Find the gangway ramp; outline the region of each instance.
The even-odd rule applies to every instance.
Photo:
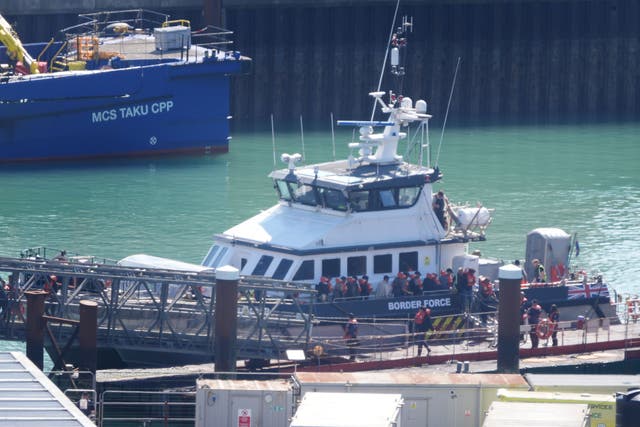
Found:
[[[104,262],[97,262],[92,258],[80,258],[76,261],[45,259],[37,257],[19,258],[0,257],[0,271],[8,275],[9,280],[0,298],[0,333],[7,338],[25,339],[26,292],[30,290],[47,290],[46,315],[68,319],[79,320],[79,301],[92,300],[98,304],[98,367],[145,366],[164,366],[192,363],[205,363],[213,360],[215,314],[214,305],[216,280],[215,271],[207,270],[198,272],[155,268],[128,267]],[[285,359],[285,350],[293,348],[306,349],[311,330],[310,305],[293,303],[288,297],[295,294],[302,299],[312,292],[305,284],[242,276],[239,281],[237,359]],[[51,327],[57,340],[71,337],[72,328],[62,323]],[[277,313],[269,308],[286,301],[298,306],[299,310],[293,313]],[[291,336],[291,325],[296,325],[296,336]],[[68,351],[73,360],[74,346]],[[256,294],[269,297],[256,299]]]

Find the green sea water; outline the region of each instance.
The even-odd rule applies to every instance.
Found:
[[[285,166],[278,160],[281,153],[304,152],[306,163],[333,160],[333,146],[330,130],[315,133],[276,133],[274,154],[271,133],[235,133],[229,151],[226,155],[44,165],[14,165],[0,167],[0,255],[14,256],[27,247],[43,246],[115,259],[138,253],[144,253],[199,263],[207,252],[212,236],[274,204],[277,200],[268,174],[274,167],[275,156],[278,169]],[[487,231],[487,241],[477,245],[484,255],[509,260],[524,258],[526,233],[537,227],[557,227],[578,235],[582,252],[575,262],[581,266],[600,270],[618,291],[638,294],[640,288],[640,124],[617,124],[613,125],[580,125],[464,128],[447,130],[437,161],[445,177],[436,187],[444,190],[453,202],[481,203],[494,210],[493,222]],[[334,138],[338,158],[345,157],[352,133],[341,129]],[[431,163],[436,162],[440,132],[433,130],[431,137]]]

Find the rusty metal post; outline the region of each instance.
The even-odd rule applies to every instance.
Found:
[[[520,268],[514,265],[507,265],[499,268],[499,278],[500,282],[499,291],[498,324],[498,340],[497,373],[519,373],[520,312],[520,285],[522,277],[522,272]]]
[[[26,353],[28,358],[41,370],[43,369],[44,347],[44,325],[43,316],[45,312],[45,300],[48,293],[44,291],[39,290],[35,291],[28,291],[25,293],[27,298],[26,339]]]
[[[224,266],[216,270],[215,299],[215,325],[214,350],[215,372],[236,372],[237,315],[237,297],[239,277],[239,270],[230,266]]]
[[[89,371],[95,374],[97,366],[97,302],[86,300],[82,300],[79,304],[79,332],[78,337],[80,353],[80,369]]]

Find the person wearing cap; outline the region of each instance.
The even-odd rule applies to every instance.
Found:
[[[360,344],[357,338],[358,334],[358,321],[353,313],[349,313],[349,320],[343,326],[344,334],[344,338],[349,349],[350,358],[351,362],[356,360],[356,347]]]
[[[433,323],[431,317],[430,318],[431,312],[430,308],[421,307],[416,314],[414,318],[414,329],[416,333],[415,340],[418,347],[417,356],[420,357],[422,353],[422,347],[424,346],[427,350],[428,355],[431,351],[431,350],[427,343],[427,332],[434,329]]]

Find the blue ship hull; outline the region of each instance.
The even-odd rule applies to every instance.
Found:
[[[220,153],[228,151],[230,78],[233,74],[247,73],[251,60],[234,53],[190,56],[181,57],[151,52],[148,58],[134,58],[114,61],[98,59],[83,63],[82,69],[18,76],[12,73],[0,75],[0,163],[61,160],[129,156],[147,156],[188,153]],[[45,50],[51,57],[43,56],[42,61],[51,64],[60,44],[49,47],[42,43],[24,46],[34,57]],[[3,46],[0,50],[0,62],[11,62]]]

